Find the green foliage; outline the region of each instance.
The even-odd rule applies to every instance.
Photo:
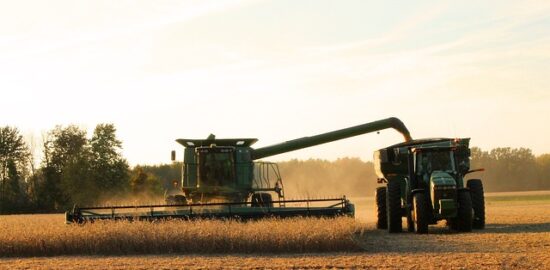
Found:
[[[122,157],[121,150],[122,143],[115,137],[116,130],[113,124],[98,124],[95,129],[91,139],[86,139],[86,131],[72,125],[65,127],[58,126],[48,133],[47,139],[44,143],[44,156],[43,165],[37,177],[39,205],[45,209],[67,209],[74,203],[82,205],[94,204],[104,197],[119,195],[128,190],[129,182],[128,165],[126,160]]]
[[[148,197],[159,196],[163,194],[164,189],[158,177],[150,173],[145,172],[142,167],[136,166],[132,172],[132,176],[130,180],[130,184],[131,190],[133,195],[145,196]]]
[[[485,172],[470,176],[473,178],[482,178],[488,191],[515,191],[545,189],[550,189],[550,157],[546,155],[535,157],[530,149],[504,147],[506,148],[496,148],[489,151],[483,151],[478,148],[472,148],[472,154],[471,169],[484,168]]]
[[[0,128],[0,213],[11,212],[26,205],[27,199],[25,188],[26,184],[24,180],[28,174],[30,152],[22,136],[17,128],[7,126]]]
[[[92,137],[89,143],[91,147],[90,173],[97,188],[103,192],[108,192],[112,194],[122,193],[127,190],[129,183],[129,177],[128,173],[129,167],[126,160],[121,155],[122,143],[115,137],[116,130],[113,124],[98,124],[95,129]]]
[[[153,175],[160,186],[162,190],[170,188],[172,185],[173,181],[180,181],[181,177],[181,170],[182,162],[175,162],[170,164],[148,165],[143,165],[137,166],[134,170],[138,168],[149,175]]]
[[[74,125],[70,125],[65,128],[58,126],[48,133],[46,140],[44,142],[43,178],[39,183],[39,196],[44,198],[40,201],[41,206],[47,209],[60,209],[68,208],[73,201],[80,199],[80,193],[87,192],[82,189],[92,184],[87,174],[89,167],[90,151],[86,137],[86,131]],[[80,201],[75,202],[80,203]]]

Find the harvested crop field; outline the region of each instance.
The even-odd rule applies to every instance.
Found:
[[[408,269],[452,268],[457,269],[550,269],[550,193],[531,194],[489,194],[487,200],[487,228],[469,233],[453,233],[442,225],[432,226],[429,235],[416,235],[408,233],[390,235],[383,231],[375,230],[372,215],[372,199],[353,199],[358,206],[358,223],[348,219],[330,220],[271,220],[272,226],[267,229],[251,228],[261,223],[230,224],[221,226],[238,226],[231,229],[244,230],[239,239],[243,240],[255,238],[275,244],[274,240],[265,240],[274,237],[283,242],[298,244],[302,243],[303,250],[289,248],[288,253],[280,249],[268,250],[236,249],[224,255],[225,250],[213,250],[210,256],[187,250],[175,250],[174,254],[117,256],[82,256],[76,251],[73,256],[0,258],[0,268],[48,268],[81,269],[86,268],[141,269],[204,268],[341,268]],[[0,217],[1,223],[0,250],[8,245],[6,233],[12,234],[12,238],[26,239],[35,232],[46,231],[52,226],[60,230],[79,230],[62,225],[35,226],[32,216]],[[136,234],[136,226],[162,225],[147,232],[158,236],[172,229],[169,224],[124,224],[128,236]],[[94,241],[93,234],[115,229],[106,228],[89,229],[91,237],[85,231],[73,237],[77,239],[84,236],[81,245],[94,247],[87,241]],[[309,243],[319,243],[320,250],[304,248],[317,245],[303,245],[303,239],[311,239]],[[343,245],[330,247],[329,241],[323,242],[324,237]],[[311,236],[302,236],[319,230],[325,230]],[[47,218],[62,222],[61,216]],[[72,236],[67,232],[55,239]],[[162,249],[162,244],[158,243],[155,248]],[[126,239],[135,245],[136,240]],[[154,237],[142,234],[143,238]],[[337,231],[342,234],[331,235]],[[354,238],[345,238],[351,234]],[[120,233],[125,228],[118,228]],[[298,233],[295,228],[302,228]],[[13,222],[18,219],[17,226]],[[221,224],[206,224],[212,226]]]

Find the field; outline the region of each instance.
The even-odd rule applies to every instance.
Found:
[[[63,216],[0,216],[0,263],[0,268],[15,268],[30,269],[34,268],[69,269],[98,268],[128,269],[220,268],[333,268],[412,269],[440,268],[471,269],[550,269],[550,192],[525,193],[487,194],[487,229],[471,233],[452,233],[444,225],[431,226],[429,235],[416,235],[408,233],[392,235],[374,229],[372,198],[352,199],[357,205],[357,218],[359,222],[343,218],[336,220],[274,220],[245,223],[204,221],[200,224],[188,224],[181,226],[177,223],[145,224],[108,223],[83,226],[67,226],[62,224]],[[47,257],[32,257],[38,255],[62,255],[67,255]],[[128,253],[152,255],[123,255]],[[117,256],[107,256],[103,254],[120,254]]]

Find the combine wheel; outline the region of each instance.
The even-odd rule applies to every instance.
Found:
[[[254,207],[273,207],[273,202],[271,194],[267,193],[255,193],[252,195],[251,202],[251,206]]]
[[[453,221],[453,225],[455,225],[457,230],[463,232],[470,232],[472,229],[473,212],[472,207],[472,202],[470,192],[463,190],[458,192],[458,214],[456,220]]]
[[[483,185],[480,179],[472,179],[467,181],[467,186],[470,191],[472,206],[474,212],[473,221],[472,225],[474,229],[483,229],[485,226],[485,215],[484,194]]]
[[[171,205],[185,205],[187,204],[187,200],[185,196],[183,195],[170,195],[165,198],[165,200],[166,204]]]
[[[413,212],[412,210],[413,215],[412,220],[413,218],[414,231],[419,234],[423,234],[428,233],[428,223],[429,215],[428,203],[425,194],[421,192],[414,194],[413,201]]]
[[[376,205],[377,221],[376,225],[377,229],[387,229],[388,227],[388,223],[386,205],[386,187],[377,187],[375,193],[375,201]]]
[[[393,180],[389,181],[388,180],[386,196],[387,220],[388,220],[387,224],[388,232],[393,233],[402,232],[402,218],[401,195],[400,184],[401,184],[399,180]]]

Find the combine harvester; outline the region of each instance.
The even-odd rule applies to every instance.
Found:
[[[354,216],[354,205],[345,197],[326,199],[286,200],[284,194],[284,186],[276,163],[254,161],[267,157],[377,131],[392,128],[401,133],[406,141],[412,141],[409,131],[398,118],[389,118],[348,128],[288,141],[273,145],[255,149],[251,147],[258,140],[253,138],[233,139],[218,139],[211,135],[205,139],[178,139],[177,142],[184,146],[184,161],[182,169],[181,192],[167,196],[165,204],[87,207],[75,207],[66,214],[66,223],[83,223],[89,221],[110,219],[115,220],[136,220],[216,218],[256,219],[266,217],[285,217],[300,216],[331,217],[341,215]],[[175,161],[175,152],[172,150],[172,160]],[[274,194],[278,198],[273,200]]]

